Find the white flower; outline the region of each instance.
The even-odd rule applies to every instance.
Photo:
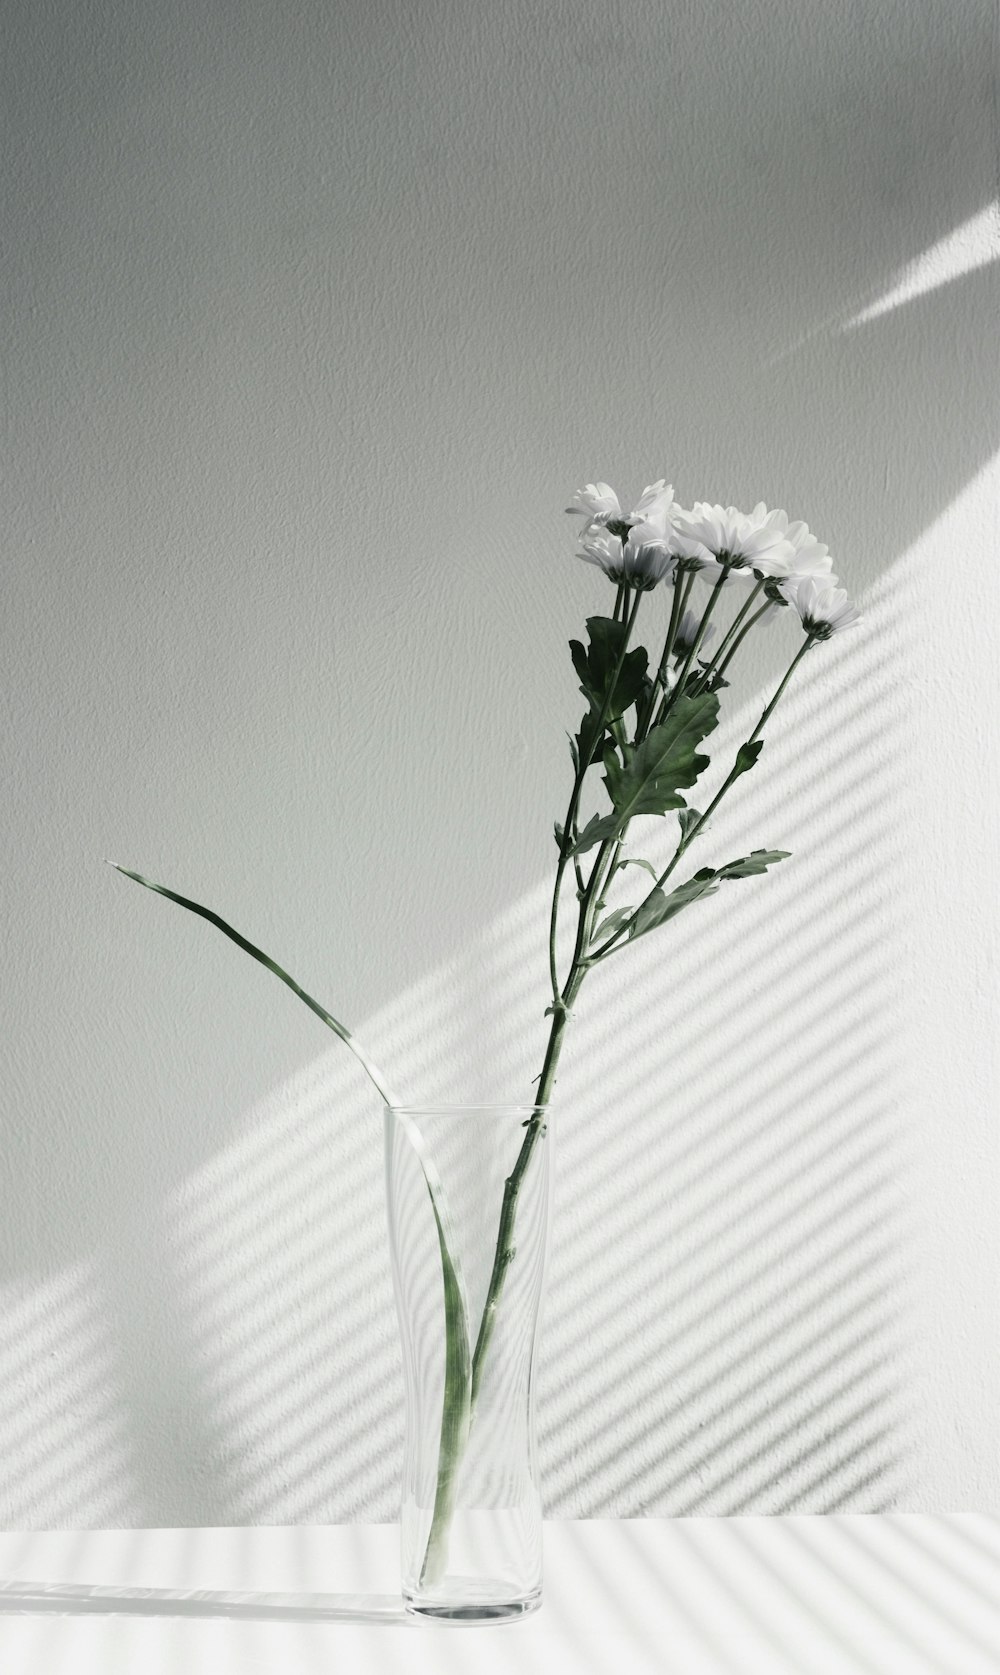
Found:
[[[792,601],[800,617],[804,631],[814,640],[826,640],[833,634],[855,625],[862,619],[859,610],[850,600],[845,590],[828,585],[825,581],[808,576],[799,579],[793,593]]]
[[[588,483],[573,495],[571,503],[565,510],[569,513],[582,513],[590,524],[605,523],[610,519],[620,520],[623,516],[617,494],[607,483],[601,481],[594,483]]]
[[[834,586],[837,580],[832,571],[832,561],[827,546],[817,541],[803,520],[787,524],[784,534],[794,551],[789,564],[789,575],[793,577],[810,576],[825,577],[827,585]]]
[[[647,486],[634,507],[629,521],[647,525],[658,530],[661,536],[666,536],[671,526],[671,519],[674,506],[672,485],[668,485],[664,479],[659,479],[653,484]]]
[[[674,508],[673,521],[677,536],[701,544],[711,556],[708,563],[699,565],[704,578],[714,580],[721,574],[743,574],[743,579],[751,579],[753,571],[770,576],[788,575],[794,547],[785,535],[788,525],[787,515],[778,509],[769,513],[764,503],[758,503],[750,514],[741,513],[737,508],[699,502],[688,512],[679,507]]]
[[[684,657],[689,653],[694,645],[702,618],[700,613],[689,610],[684,610],[676,629],[672,650],[673,655]],[[705,647],[716,633],[715,624],[709,624],[701,640],[701,646]]]
[[[622,583],[641,591],[652,589],[673,567],[675,560],[668,550],[666,539],[659,534],[655,525],[643,523],[634,525],[624,543],[619,535],[603,530],[593,533],[584,532],[579,556],[586,561],[598,565],[617,585]]]
[[[789,564],[789,575],[771,580],[767,591],[772,601],[793,604],[800,582],[812,577],[824,587],[831,588],[837,586],[838,578],[833,572],[828,548],[815,539],[804,522],[798,521],[788,525],[784,535],[794,549]]]
[[[634,524],[649,525],[663,538],[668,532],[673,501],[673,489],[663,478],[645,488],[631,512],[625,513],[614,490],[605,482],[588,483],[575,493],[566,512],[583,514],[586,520],[584,534],[588,535],[597,527],[611,527],[613,532],[624,537]]]
[[[702,542],[680,533],[675,524],[669,536],[670,551],[683,563],[684,568],[691,570],[702,570],[714,566],[715,562],[712,555]]]

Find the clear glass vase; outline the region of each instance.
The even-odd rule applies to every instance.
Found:
[[[543,1106],[387,1107],[385,1117],[387,1202],[395,1293],[401,1333],[406,1403],[406,1422],[401,1511],[402,1592],[408,1609],[424,1617],[459,1622],[495,1622],[522,1616],[540,1603],[542,1519],[533,1414],[533,1363],[549,1221],[552,1145],[551,1112]]]

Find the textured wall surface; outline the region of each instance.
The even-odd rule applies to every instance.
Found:
[[[351,1056],[278,984],[211,929],[103,867],[107,855],[208,903],[281,961],[365,1040],[410,1099],[528,1098],[544,1042],[546,902],[579,702],[564,642],[611,602],[605,578],[574,560],[568,493],[598,475],[630,494],[664,473],[681,499],[781,505],[814,527],[865,610],[864,626],[812,656],[769,730],[766,760],[719,814],[708,861],[764,844],[794,851],[780,870],[700,905],[585,986],[560,1073],[559,1189],[538,1396],[547,1509],[560,1514],[1000,1509],[997,1270],[998,450],[996,39],[990,0],[762,1],[403,1],[39,0],[7,8],[4,193],[6,504],[0,889],[5,927],[0,1248],[0,1521],[5,1527],[317,1521],[394,1516],[403,1415],[383,1216],[379,1106]],[[718,742],[731,750],[787,660],[785,622],[742,668]]]

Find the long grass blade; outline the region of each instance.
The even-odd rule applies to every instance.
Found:
[[[214,925],[239,947],[281,979],[354,1053],[387,1105],[395,1106],[401,1103],[391,1091],[382,1073],[352,1034],[273,960],[211,910],[114,862],[108,862],[122,875],[178,904]]]

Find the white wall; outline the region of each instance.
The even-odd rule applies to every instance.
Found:
[[[810,521],[867,609],[865,627],[817,653],[774,721],[764,762],[717,822],[715,860],[763,843],[795,851],[780,870],[700,906],[585,987],[561,1076],[560,1186],[540,1383],[543,1473],[552,1514],[999,1508],[997,1342],[997,385],[996,54],[988,0],[656,4],[254,1],[40,0],[10,11],[4,241],[8,458],[2,822],[6,922],[0,1316],[0,1520],[6,1527],[391,1519],[399,1464],[401,1397],[383,1223],[379,1110],[352,1058],[276,982],[213,931],[104,868],[108,855],[215,906],[357,1030],[411,1098],[528,1097],[543,1043],[545,908],[578,702],[564,642],[611,599],[605,579],[574,559],[567,495],[595,475],[631,491],[666,473],[681,500],[768,501]],[[788,625],[743,670],[719,744],[734,744],[785,660]]]

